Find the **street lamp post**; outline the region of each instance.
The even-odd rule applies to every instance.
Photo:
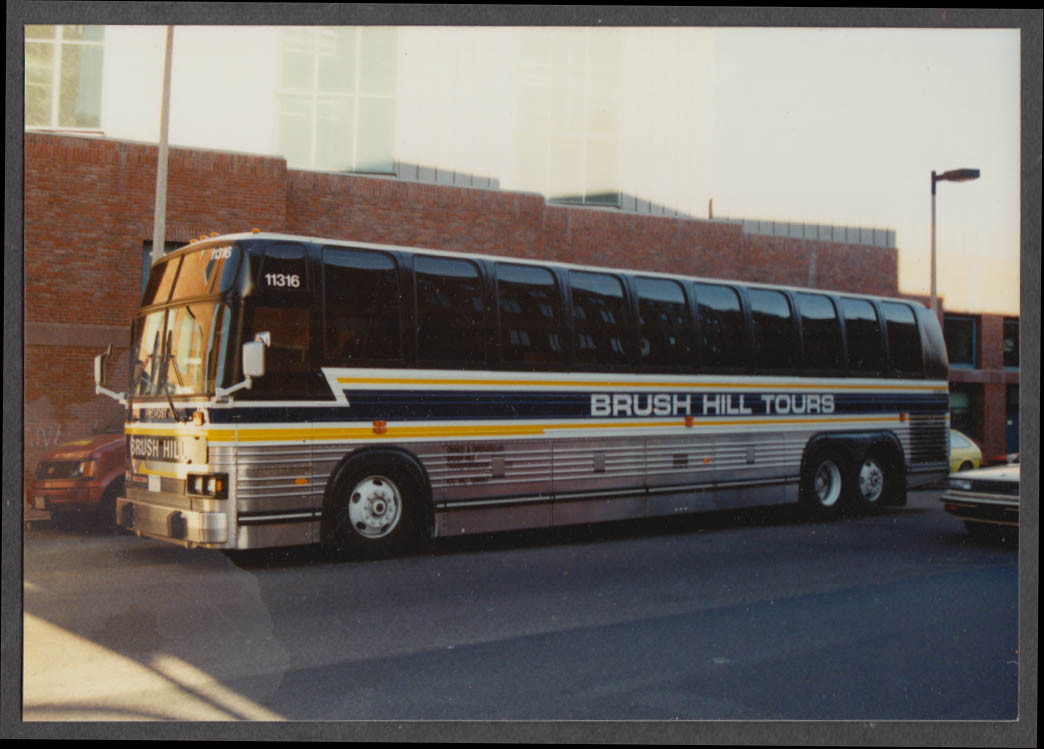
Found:
[[[936,278],[936,183],[940,181],[947,181],[962,182],[978,179],[980,175],[980,170],[964,168],[948,171],[938,175],[935,171],[931,171],[931,233],[930,266],[931,279],[930,283],[931,307],[933,313],[938,316],[938,308]]]

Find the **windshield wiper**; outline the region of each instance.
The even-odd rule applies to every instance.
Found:
[[[180,387],[184,387],[184,380],[181,373],[175,356],[171,351],[172,334],[168,331],[168,336],[165,357],[165,363],[172,363]],[[181,423],[183,422],[176,409],[170,393],[169,383],[165,380],[161,386],[166,397],[173,416],[176,422]],[[185,421],[189,420],[186,417]]]

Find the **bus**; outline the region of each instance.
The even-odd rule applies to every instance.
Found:
[[[269,233],[254,232],[199,239],[155,262],[131,330],[128,391],[118,394],[105,387],[106,352],[95,359],[96,391],[118,399],[126,406],[126,473],[115,521],[142,536],[197,547],[231,550],[316,544],[349,556],[385,555],[432,537],[644,518],[799,501],[817,518],[905,503],[907,488],[939,481],[948,474],[948,361],[938,320],[924,305],[896,298]]]

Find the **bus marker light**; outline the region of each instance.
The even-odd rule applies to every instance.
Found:
[[[196,410],[193,414],[193,422],[195,426],[202,426],[204,423],[204,412]]]
[[[900,423],[908,421],[909,417],[908,413],[906,412],[900,412],[899,415],[899,419]]]
[[[387,431],[387,426],[385,421],[381,420],[377,420],[373,422],[373,430],[375,434],[385,434]]]
[[[300,478],[295,479],[295,484],[298,485],[307,485],[308,482],[306,478],[302,477],[298,477]]]
[[[688,414],[685,418],[685,426],[688,427],[692,427],[694,424],[694,417]]]

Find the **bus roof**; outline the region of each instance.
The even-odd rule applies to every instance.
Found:
[[[328,246],[342,246],[393,252],[405,252],[466,259],[473,259],[585,271],[634,275],[674,280],[735,285],[751,288],[786,290],[798,292],[813,291],[841,296],[918,304],[917,300],[899,297],[791,285],[746,281],[724,278],[706,277],[639,269],[580,264],[553,260],[544,260],[474,252],[445,250],[423,247],[377,243],[356,240],[269,232],[251,231],[200,238],[166,255],[170,257],[199,250],[211,245],[226,244],[230,242],[282,240]]]

